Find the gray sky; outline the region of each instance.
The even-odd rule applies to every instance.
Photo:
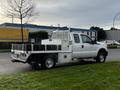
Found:
[[[57,26],[59,23],[62,26],[76,27],[83,28],[90,28],[92,26],[98,26],[105,29],[109,29],[111,26],[112,28],[113,18],[119,11],[120,13],[120,0],[36,0],[37,4],[36,6],[38,11],[40,12],[40,15],[34,17],[30,20],[30,24],[31,23],[42,25],[50,25]],[[118,17],[117,19],[116,17],[115,26],[116,28],[120,28],[120,17]],[[3,21],[5,20],[0,20]],[[10,21],[9,19],[8,21]]]
[[[68,26],[73,27],[88,28],[92,26],[97,26],[105,28],[110,28],[112,26],[113,18],[114,17],[116,13],[120,12],[120,0],[39,0],[38,9],[39,7],[40,15],[38,18],[39,18],[39,22],[44,24],[45,23],[49,25],[54,25],[61,24],[61,26],[67,25]],[[116,18],[116,21],[115,23],[116,27],[120,28],[119,23],[120,25],[120,22],[116,22],[118,21],[120,20],[120,18]],[[37,21],[38,19],[34,20]]]

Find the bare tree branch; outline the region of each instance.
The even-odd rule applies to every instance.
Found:
[[[34,4],[34,0],[6,0],[7,2],[7,6],[5,8],[5,12],[7,17],[13,17],[13,15],[15,19],[16,18],[20,19],[21,27],[21,32],[22,42],[24,42],[23,31],[23,24],[22,26],[23,22],[23,19],[26,18],[27,18],[27,23],[28,21],[30,18],[30,17],[34,15],[35,5]]]

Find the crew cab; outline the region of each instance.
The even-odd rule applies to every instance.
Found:
[[[27,63],[31,65],[36,69],[37,69],[40,67],[48,69],[53,68],[56,64],[67,63],[73,62],[79,59],[87,59],[92,58],[97,62],[105,62],[106,58],[108,54],[107,45],[105,44],[98,43],[95,41],[94,41],[88,36],[84,34],[75,32],[71,32],[68,30],[64,31],[60,31],[56,30],[58,31],[53,31],[53,32],[50,38],[41,41],[41,44],[12,44],[11,55],[12,59],[13,59],[12,61],[16,62],[20,62]]]

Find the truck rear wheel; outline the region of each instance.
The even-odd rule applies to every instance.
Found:
[[[106,52],[100,51],[97,56],[96,58],[96,62],[100,63],[104,63],[106,59]]]
[[[32,63],[29,65],[31,65],[33,69],[38,70],[40,69],[40,64],[35,62],[36,63]]]
[[[45,57],[41,64],[42,68],[47,69],[49,69],[55,67],[56,64],[55,59],[55,55],[47,55],[49,56]]]

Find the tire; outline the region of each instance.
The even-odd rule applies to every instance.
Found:
[[[41,64],[42,68],[45,69],[50,69],[54,67],[55,67],[56,63],[55,58],[57,56],[53,55],[47,55],[49,56],[45,57]]]
[[[30,66],[31,64],[32,69],[36,70],[40,70],[41,66],[39,62],[37,60],[38,58],[34,56],[33,56],[29,57],[29,59],[27,61]]]
[[[96,58],[96,62],[99,63],[104,63],[106,59],[106,52],[102,51],[100,51],[97,56]]]
[[[32,63],[30,64],[34,70],[40,70],[40,64],[38,63]]]

